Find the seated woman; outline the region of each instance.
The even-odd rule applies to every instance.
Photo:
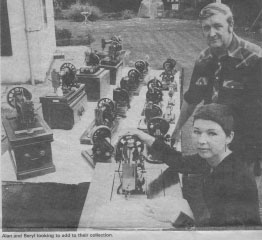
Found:
[[[233,118],[229,109],[227,106],[216,104],[210,104],[199,107],[194,116],[192,138],[197,154],[188,156],[184,156],[179,152],[171,148],[161,140],[157,140],[153,137],[143,132],[139,131],[134,132],[138,137],[157,152],[158,158],[174,169],[181,173],[190,174],[199,173],[203,174],[204,181],[203,192],[204,199],[210,214],[208,221],[208,226],[235,226],[239,225],[252,226],[260,224],[259,212],[258,195],[256,183],[238,156],[237,156],[230,150],[229,145],[233,139],[234,135],[233,128]]]

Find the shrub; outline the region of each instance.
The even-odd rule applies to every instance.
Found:
[[[55,27],[55,33],[57,46],[69,45],[70,44],[70,40],[72,36],[72,34],[69,30],[64,28],[62,29],[61,29],[57,27]]]
[[[181,14],[182,18],[187,19],[196,19],[198,15],[198,11],[196,9],[192,8],[186,8]]]
[[[54,19],[56,20],[63,19],[64,18],[61,7],[59,5],[55,5],[57,6],[54,6]]]
[[[83,4],[73,4],[65,15],[66,18],[74,21],[79,22],[83,21],[84,19],[83,15],[81,15],[81,12],[87,12],[91,13],[89,17],[87,18],[91,21],[94,21],[102,18],[102,13],[99,8],[94,6],[90,6],[89,4],[81,5]]]
[[[126,9],[126,10],[121,11],[122,19],[131,19],[135,17],[135,13],[133,11],[129,10]]]
[[[91,15],[87,18],[91,21],[95,21],[101,19],[103,15],[102,11],[97,7],[95,6],[90,6],[90,10],[88,11],[91,11]]]

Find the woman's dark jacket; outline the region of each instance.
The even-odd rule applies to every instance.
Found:
[[[212,171],[205,159],[201,158],[198,154],[187,156],[182,156],[181,152],[176,151],[162,141],[157,139],[152,145],[152,149],[158,153],[158,159],[163,161],[172,168],[176,169],[178,172],[186,174],[203,174],[204,181],[203,192],[204,199],[210,213],[209,225],[214,226],[228,226],[245,225],[254,226],[260,224],[259,212],[258,193],[256,183],[253,177],[249,173],[242,162],[232,153],[229,155],[216,167]]]

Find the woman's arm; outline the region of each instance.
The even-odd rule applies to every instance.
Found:
[[[166,144],[163,140],[157,139],[154,137],[142,131],[135,129],[131,129],[129,131],[125,132],[125,134],[123,135],[130,134],[135,135],[150,148],[155,152],[157,156],[157,160],[162,161],[172,168],[178,171],[176,172],[197,174],[205,172],[205,171],[208,166],[205,160],[200,158],[198,154],[187,156],[182,156],[182,153],[177,151]]]
[[[156,139],[153,143],[151,147],[157,154],[157,156],[158,160],[162,161],[179,172],[183,173],[194,174],[204,173],[206,170],[208,166],[205,160],[200,158],[197,154],[187,156],[183,156],[181,152],[179,152],[172,148],[168,145],[162,140]]]

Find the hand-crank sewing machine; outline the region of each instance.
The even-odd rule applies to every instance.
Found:
[[[110,83],[111,85],[115,85],[117,80],[121,77],[122,67],[123,67],[122,54],[123,45],[122,44],[122,39],[118,36],[112,36],[111,38],[107,40],[103,38],[101,42],[102,51],[95,51],[95,53],[99,56],[100,60],[100,67],[104,68],[105,69],[110,70]],[[105,47],[108,46],[107,48]]]
[[[114,151],[114,147],[111,144],[111,132],[110,128],[104,125],[99,125],[101,126],[95,126],[90,134],[91,142],[93,145],[91,152],[87,151],[82,151],[82,156],[87,160],[91,167],[95,168],[96,163],[99,162],[107,162],[107,163],[111,162],[111,158]]]
[[[146,74],[147,74],[149,69],[148,70],[149,64],[147,61],[139,60],[135,62],[135,69],[137,69],[141,76],[141,78],[144,78]]]
[[[101,41],[102,52],[97,52],[97,53],[101,60],[101,65],[109,65],[114,66],[118,64],[120,62],[121,58],[120,58],[122,47],[122,41],[120,37],[118,36],[112,36],[111,39],[107,40],[103,38]],[[108,46],[107,50],[105,50],[107,45],[109,45]]]
[[[99,62],[100,64],[100,59],[98,55],[90,49],[90,51],[86,51],[85,54],[85,62],[86,66],[80,68],[79,70],[79,74],[95,74],[100,69]]]
[[[17,180],[28,178],[53,172],[55,172],[55,166],[53,165],[52,158],[51,143],[53,140],[53,135],[47,124],[43,121],[39,115],[34,112],[34,106],[31,93],[26,89],[22,87],[15,87],[8,92],[7,97],[7,101],[11,107],[16,109],[16,116],[9,116],[2,120],[7,136],[9,144],[9,152],[16,172]]]
[[[98,101],[97,106],[94,111],[95,111],[95,118],[84,132],[80,138],[80,143],[83,144],[92,144],[92,134],[96,128],[96,127],[101,126],[105,126],[109,128],[111,132],[114,132],[117,128],[119,124],[119,115],[117,115],[116,109],[116,105],[111,99],[107,98],[103,98]]]
[[[40,101],[42,104],[43,116],[45,120],[52,129],[63,129],[67,130],[71,129],[76,122],[80,120],[80,119],[87,107],[87,99],[85,91],[85,85],[81,84],[76,81],[76,69],[74,65],[70,63],[64,63],[60,68],[60,73],[53,70],[52,75],[52,80],[53,86],[59,86],[55,89],[55,93],[51,93],[43,97],[40,97]]]
[[[141,75],[137,69],[131,69],[128,71],[128,75],[122,78],[120,82],[120,86],[123,90],[124,89],[129,93],[130,97],[139,95],[139,93],[141,86]]]

